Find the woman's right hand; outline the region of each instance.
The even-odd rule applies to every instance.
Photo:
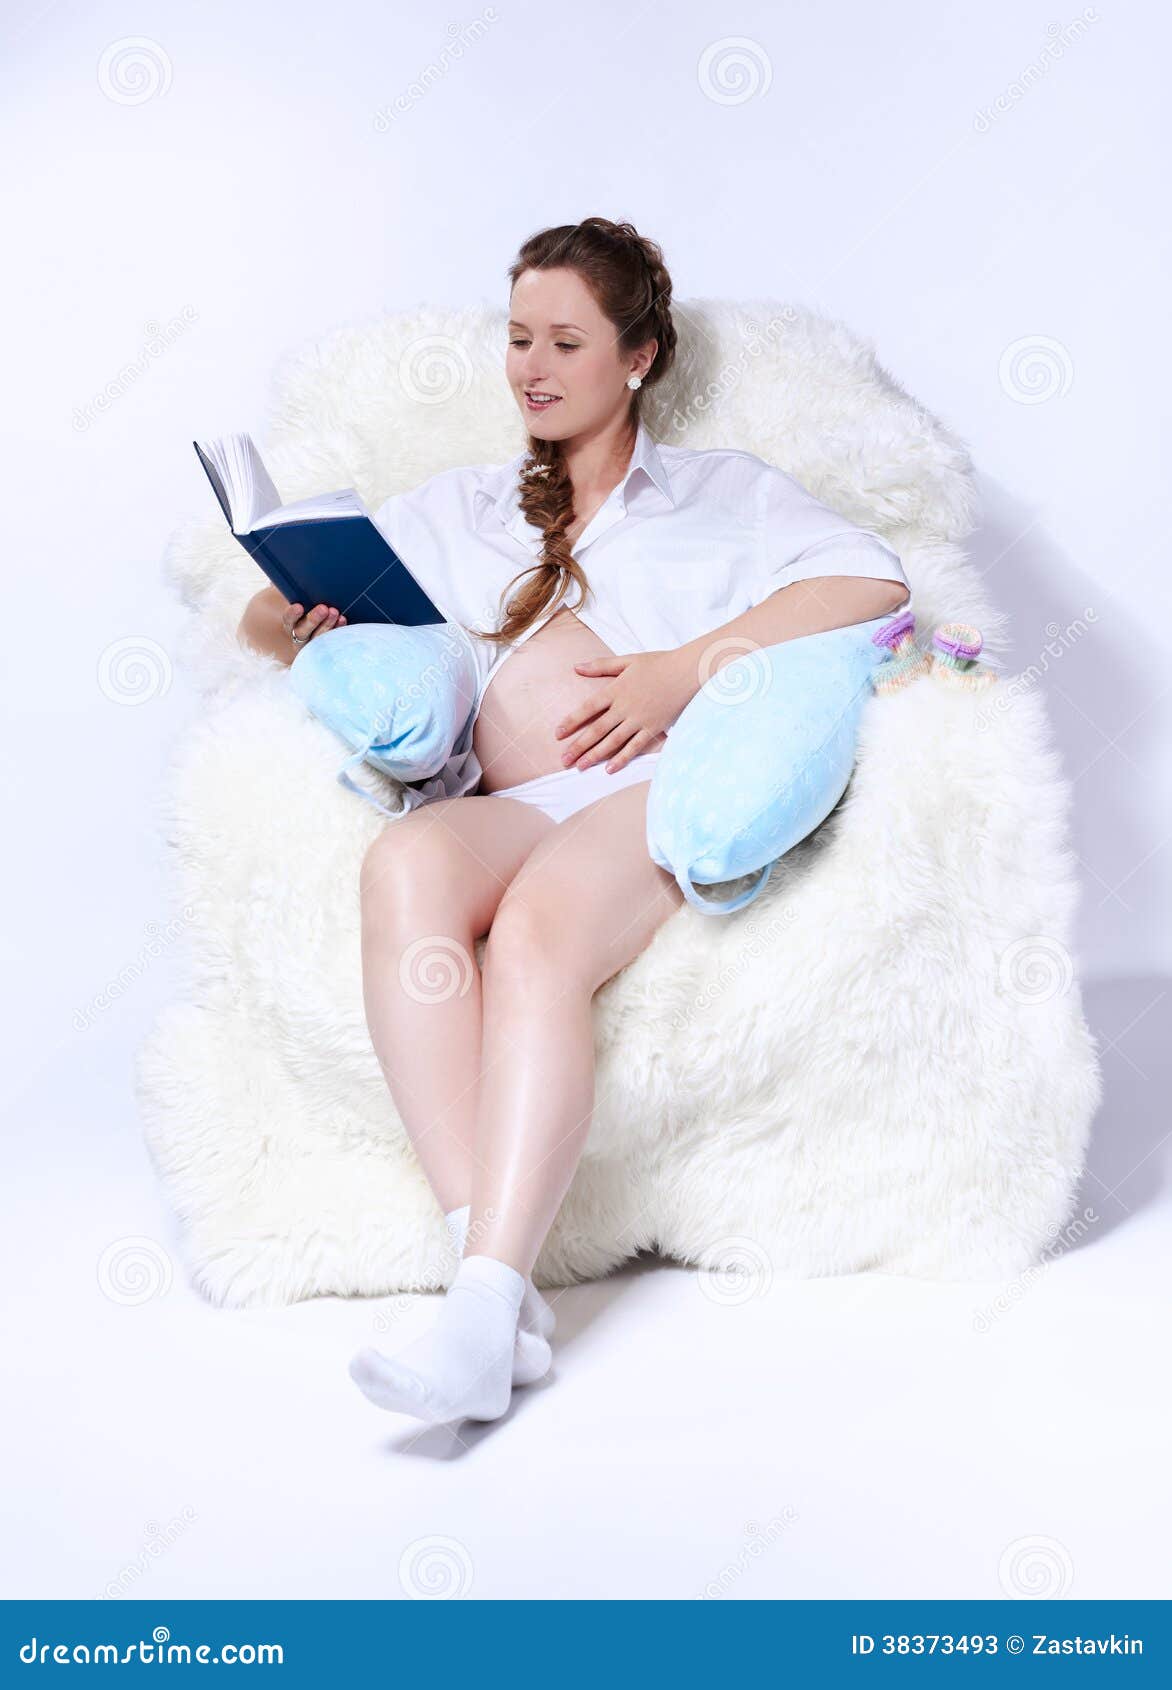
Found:
[[[298,650],[316,635],[333,628],[347,625],[347,618],[336,608],[320,604],[307,614],[299,603],[293,603],[281,615],[281,625]]]

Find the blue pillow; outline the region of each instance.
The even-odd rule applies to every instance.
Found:
[[[352,754],[338,771],[337,780],[390,815],[347,771],[360,760],[405,784],[430,778],[441,772],[469,721],[476,701],[479,673],[471,636],[456,623],[415,626],[356,622],[315,636],[296,656],[289,668],[290,685],[313,715],[350,746]]]
[[[915,623],[909,611],[903,610],[870,621],[797,638],[747,653],[718,668],[671,725],[652,780],[647,804],[646,839],[651,859],[674,876],[688,903],[707,914],[728,914],[745,906],[762,892],[773,864],[824,820],[841,798],[853,769],[858,728],[876,668],[887,658],[889,647]],[[761,870],[751,887],[722,901],[702,897],[695,887],[733,880]]]

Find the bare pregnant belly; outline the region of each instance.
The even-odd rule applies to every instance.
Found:
[[[485,795],[562,769],[567,740],[554,738],[556,724],[606,682],[605,678],[578,675],[572,666],[579,661],[610,655],[610,647],[571,611],[562,607],[535,633],[509,653],[486,689],[473,730],[473,748],[484,773],[478,790]]]

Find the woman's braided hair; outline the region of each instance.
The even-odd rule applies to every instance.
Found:
[[[672,283],[659,245],[638,233],[631,223],[590,217],[577,224],[549,227],[525,241],[508,272],[511,289],[523,272],[535,268],[569,268],[579,274],[591,290],[603,314],[615,327],[618,352],[634,351],[653,339],[659,344],[653,361],[642,380],[642,388],[631,391],[628,421],[633,431],[639,424],[641,393],[664,376],[674,360],[677,339],[671,312]],[[574,519],[573,488],[560,443],[528,435],[528,455],[520,473],[520,507],[528,521],[544,533],[541,561],[513,578],[501,599],[520,581],[502,609],[503,621],[498,631],[480,637],[503,644],[517,639],[540,615],[559,606],[573,583],[578,586],[581,605],[589,585],[565,535]]]

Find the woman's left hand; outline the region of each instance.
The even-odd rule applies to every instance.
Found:
[[[655,747],[691,697],[685,673],[676,651],[659,651],[625,655],[615,654],[574,664],[577,674],[606,678],[604,684],[590,694],[576,710],[564,717],[555,728],[555,738],[567,738],[563,764],[586,768],[606,760],[607,772],[614,773],[642,753]]]

